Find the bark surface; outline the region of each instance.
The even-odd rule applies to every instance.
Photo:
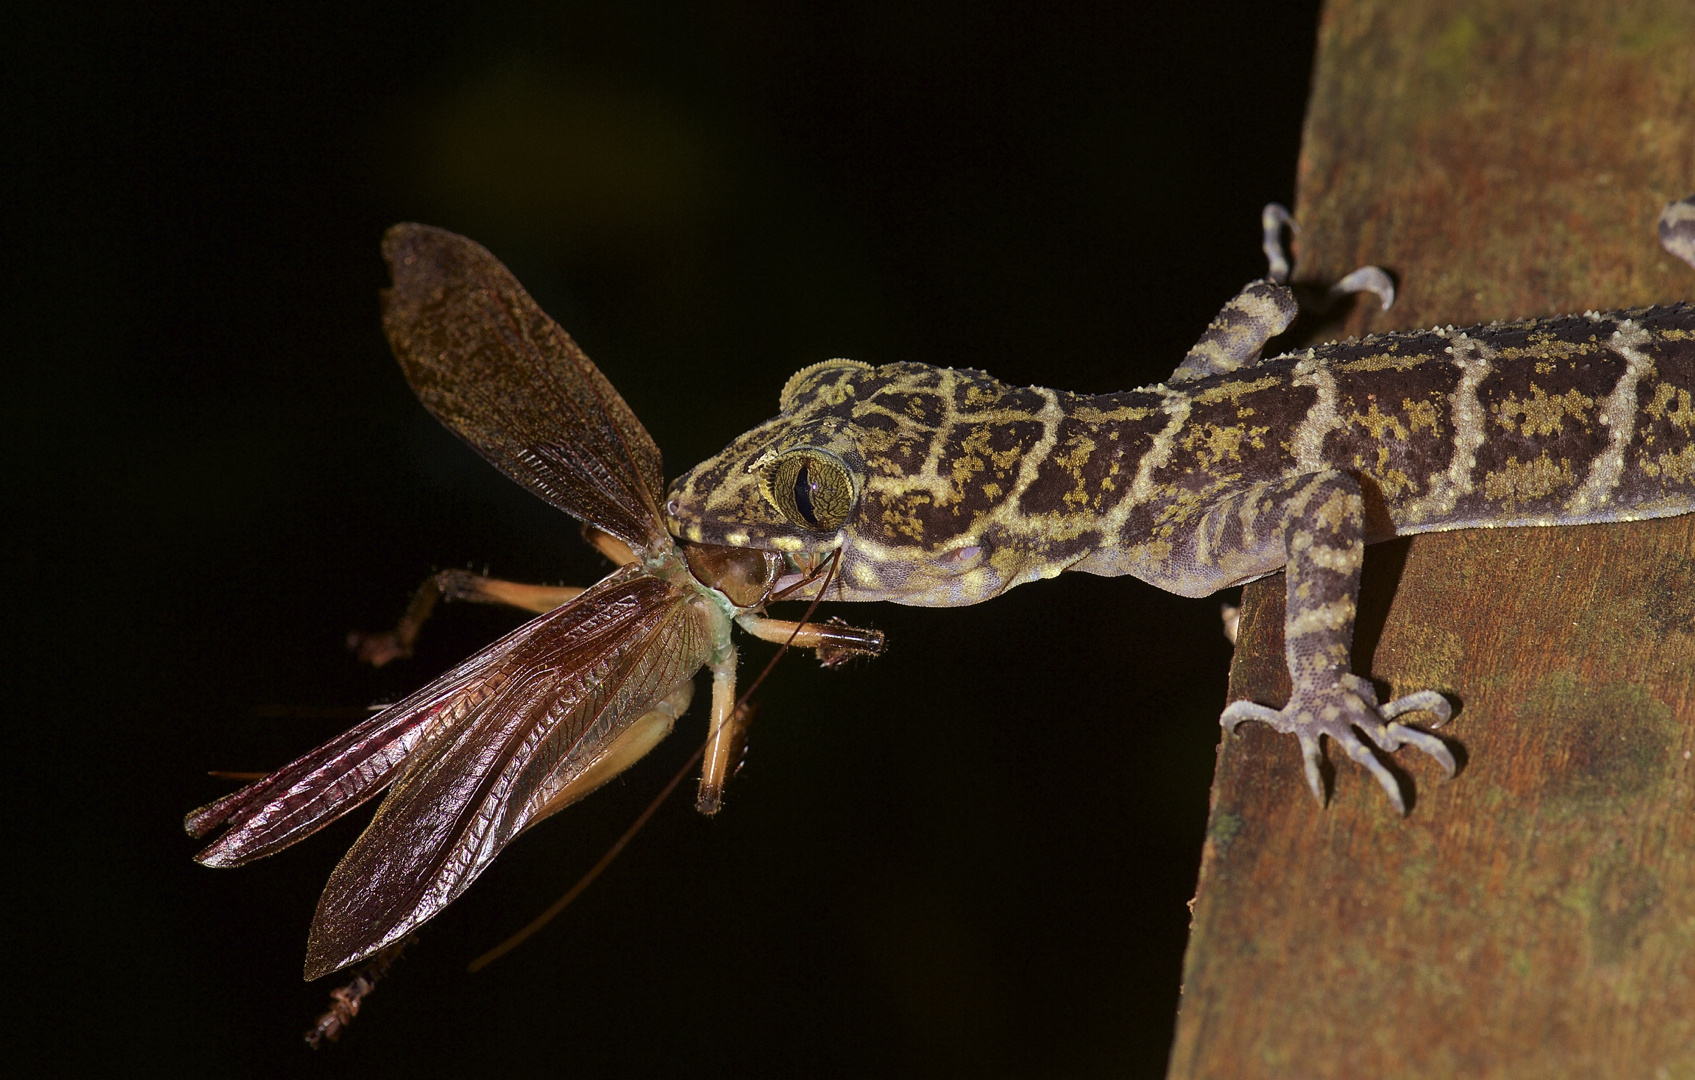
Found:
[[[1251,723],[1222,743],[1169,1076],[1174,1078],[1326,1076],[1695,1077],[1695,514],[1639,524],[1429,534],[1368,549],[1354,662],[1385,698],[1431,688],[1460,706],[1444,732],[1464,749],[1460,776],[1446,783],[1435,764],[1404,752],[1393,761],[1416,785],[1413,812],[1402,821],[1363,771],[1335,753],[1332,805],[1320,812],[1304,787],[1296,742]],[[1695,9],[1680,0],[1620,2],[1445,0],[1415,5],[1335,0],[1324,15],[1299,175],[1297,280],[1329,281],[1366,262],[1394,272],[1402,298],[1388,314],[1361,302],[1324,337],[1695,298],[1695,272],[1659,249],[1653,228],[1660,207],[1695,188]],[[1281,575],[1248,586],[1229,695],[1281,706],[1289,694],[1282,649],[1283,583]]]

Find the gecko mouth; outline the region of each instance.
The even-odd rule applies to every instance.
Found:
[[[771,599],[810,599],[812,594],[806,587],[812,583],[822,583],[829,569],[829,564],[835,560],[838,564],[838,573],[834,576],[833,591],[840,593],[839,562],[846,548],[835,547],[819,552],[782,553],[783,566],[772,588]]]

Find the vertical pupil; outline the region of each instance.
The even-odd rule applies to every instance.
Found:
[[[809,479],[808,466],[803,463],[796,475],[794,485],[794,500],[796,508],[809,524],[816,525],[817,521],[812,502],[812,485]]]

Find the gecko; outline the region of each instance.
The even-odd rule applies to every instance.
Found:
[[[964,606],[1069,570],[1134,577],[1192,597],[1284,570],[1290,699],[1282,708],[1244,700],[1226,706],[1221,723],[1264,722],[1299,739],[1307,781],[1322,806],[1322,739],[1369,770],[1403,814],[1402,791],[1380,755],[1407,745],[1456,770],[1444,740],[1403,718],[1422,713],[1438,728],[1453,711],[1441,693],[1425,689],[1385,702],[1349,665],[1364,545],[1395,536],[1442,529],[1633,520],[1695,512],[1695,306],[1689,303],[1370,337],[1264,358],[1265,347],[1299,312],[1280,239],[1289,214],[1273,205],[1263,218],[1270,271],[1229,302],[1165,383],[1099,396],[1008,386],[977,370],[831,360],[801,369],[780,391],[779,414],[664,488],[658,447],[601,372],[485,248],[443,229],[399,224],[383,241],[395,286],[384,294],[384,325],[403,371],[425,407],[497,468],[585,525],[585,535],[619,567],[589,590],[515,584],[451,570],[431,577],[392,633],[356,636],[362,658],[378,663],[404,655],[437,598],[516,605],[538,616],[405,698],[272,773],[187,815],[190,835],[226,830],[195,857],[206,866],[237,866],[291,846],[387,787],[383,805],[331,876],[314,917],[305,970],[311,979],[394,947],[467,888],[511,840],[629,766],[666,735],[692,698],[695,673],[712,669],[712,711],[696,808],[712,814],[746,739],[732,624],[762,639],[817,650],[826,664],[882,650],[878,632],[765,617],[766,602],[788,598]],[[1661,214],[1662,246],[1695,266],[1695,195]],[[1394,296],[1387,274],[1366,266],[1330,291]],[[335,1009],[318,1028],[326,1037],[352,1015]]]
[[[778,413],[670,485],[665,524],[681,540],[774,552],[784,559],[783,589],[833,561],[829,582],[793,595],[926,606],[965,606],[1067,571],[1134,578],[1189,598],[1285,571],[1285,654],[1293,692],[1283,708],[1237,700],[1221,712],[1226,731],[1253,720],[1298,738],[1308,787],[1323,806],[1322,738],[1369,771],[1403,815],[1404,795],[1380,756],[1409,745],[1455,773],[1451,749],[1431,731],[1451,718],[1451,702],[1432,689],[1379,702],[1373,685],[1349,666],[1364,546],[1404,535],[1455,529],[1632,521],[1695,512],[1695,305],[1686,303],[1366,336],[1267,357],[1264,349],[1299,312],[1279,238],[1288,213],[1273,204],[1264,217],[1269,273],[1231,299],[1164,383],[1097,395],[1006,385],[980,370],[833,359],[801,369],[780,390]],[[1662,247],[1695,267],[1695,195],[1666,206],[1658,225]],[[1332,294],[1372,291],[1392,303],[1392,282],[1370,266],[1339,282]]]

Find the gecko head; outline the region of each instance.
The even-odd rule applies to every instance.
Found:
[[[787,568],[777,588],[791,586],[833,552],[838,554],[838,569],[828,597],[849,600],[883,599],[926,604],[965,604],[998,592],[999,579],[989,569],[985,543],[971,532],[972,517],[962,514],[959,498],[949,499],[951,478],[937,475],[954,419],[953,401],[961,379],[978,379],[978,374],[911,364],[872,366],[848,360],[832,360],[803,369],[788,381],[779,398],[780,414],[736,439],[720,453],[681,476],[670,487],[665,508],[667,528],[682,541],[768,550],[785,556]]]
[[[852,409],[857,378],[874,369],[854,361],[836,360],[809,367],[790,379],[780,398],[781,415],[744,434],[718,454],[677,479],[670,488],[665,509],[668,529],[682,540],[734,547],[755,547],[791,555],[820,557],[842,546],[846,526],[855,513],[864,485],[864,464],[853,433]]]

